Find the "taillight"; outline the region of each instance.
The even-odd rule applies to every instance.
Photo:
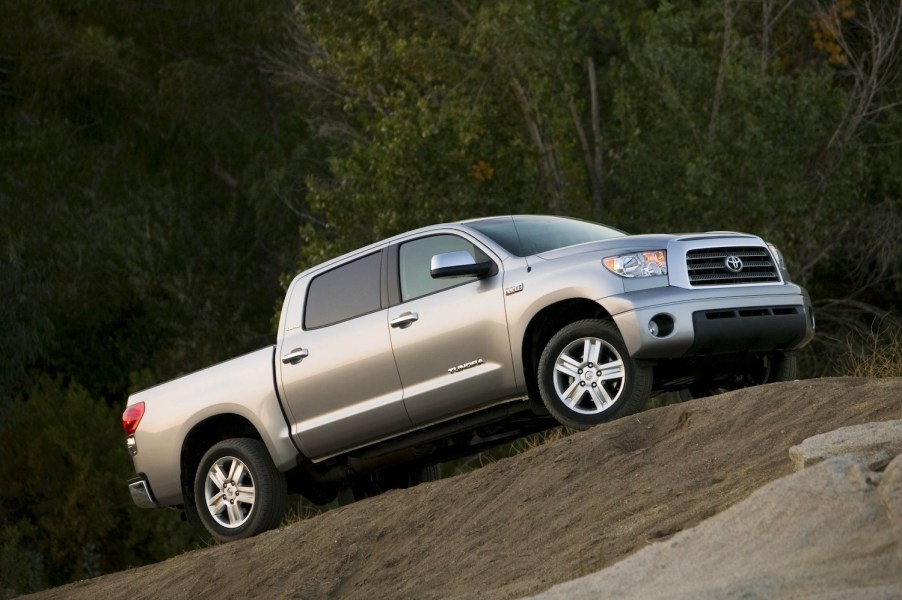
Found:
[[[122,423],[124,431],[128,435],[134,434],[145,411],[145,402],[139,402],[127,407],[122,416]]]

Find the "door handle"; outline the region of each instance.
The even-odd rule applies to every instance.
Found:
[[[394,328],[405,328],[410,326],[414,322],[418,320],[418,313],[414,312],[406,312],[395,318],[390,321],[390,326]]]
[[[281,357],[283,364],[297,364],[302,358],[307,357],[309,353],[308,349],[304,348],[295,348],[290,352],[286,354]]]

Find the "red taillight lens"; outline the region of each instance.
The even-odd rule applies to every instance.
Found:
[[[143,401],[127,407],[122,416],[122,423],[124,431],[128,435],[134,434],[145,411],[145,404]]]

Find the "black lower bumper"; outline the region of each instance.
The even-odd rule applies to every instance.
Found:
[[[745,352],[757,352],[792,349],[806,337],[808,329],[808,317],[803,306],[777,306],[700,311],[693,313],[694,341],[687,355],[703,355]]]

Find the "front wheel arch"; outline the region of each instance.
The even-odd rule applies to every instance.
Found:
[[[527,391],[534,410],[540,414],[548,414],[541,399],[537,375],[539,362],[543,351],[552,337],[564,327],[574,322],[587,319],[609,319],[610,315],[596,302],[583,298],[572,298],[550,304],[534,315],[527,326],[522,342],[521,357]]]

